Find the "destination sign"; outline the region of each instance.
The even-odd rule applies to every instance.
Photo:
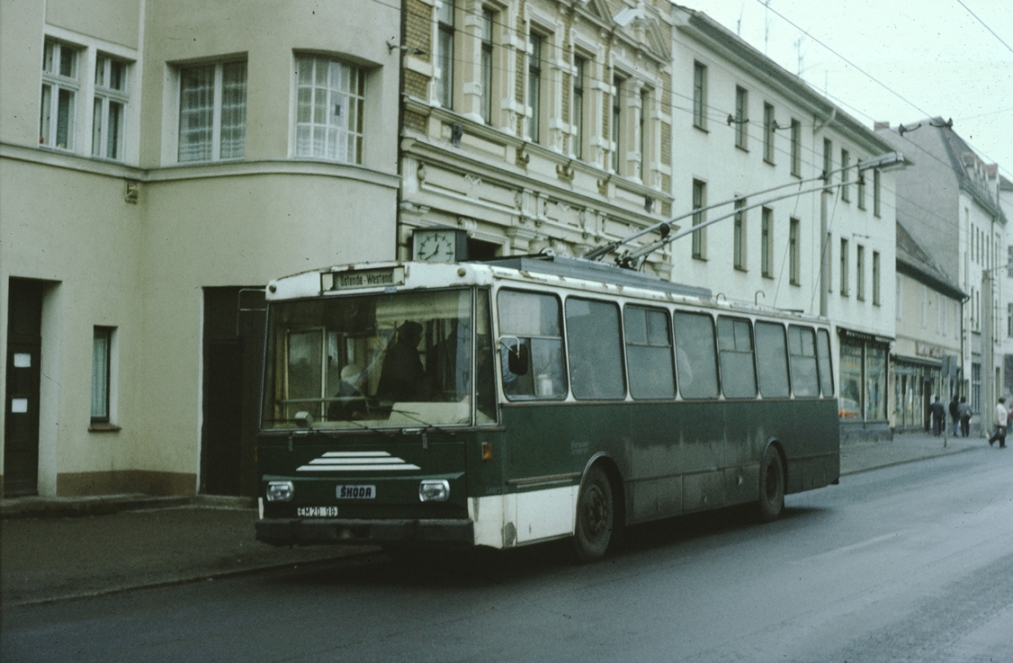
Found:
[[[321,291],[333,291],[368,288],[390,287],[404,284],[404,270],[401,266],[393,268],[342,272],[326,272],[321,274]]]

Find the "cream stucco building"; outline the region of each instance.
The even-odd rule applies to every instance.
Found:
[[[0,319],[6,322],[0,345],[7,362],[0,383],[5,392],[3,495],[67,495],[133,492],[253,494],[250,426],[255,423],[263,320],[256,290],[274,276],[334,262],[392,258],[395,254],[400,10],[394,5],[339,0],[322,4],[300,0],[207,3],[187,0],[118,0],[98,4],[60,0],[0,1]]]

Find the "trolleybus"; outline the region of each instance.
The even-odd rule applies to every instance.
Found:
[[[678,285],[636,272],[584,260],[547,255],[445,264],[414,262],[344,265],[278,279],[267,286],[268,322],[262,414],[257,453],[261,485],[257,539],[276,545],[372,543],[401,548],[419,544],[455,544],[503,549],[570,537],[579,560],[591,561],[606,554],[623,526],[752,501],[763,520],[777,519],[787,494],[835,484],[839,477],[839,422],[827,320],[759,307],[733,305],[702,289]]]

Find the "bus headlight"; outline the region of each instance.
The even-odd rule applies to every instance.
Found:
[[[291,481],[273,481],[268,483],[266,494],[267,501],[272,502],[288,502],[293,499],[294,491],[294,487]]]
[[[419,492],[419,497],[421,502],[443,502],[449,499],[450,488],[448,480],[424,480],[420,483]]]

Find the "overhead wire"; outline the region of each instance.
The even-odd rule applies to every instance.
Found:
[[[928,117],[927,113],[882,82],[878,80],[820,41],[775,10],[771,10],[785,21],[808,36],[845,62],[872,80]],[[720,126],[726,124],[726,118],[730,116],[735,117],[733,112],[710,103],[710,94],[704,105],[707,122]],[[800,152],[802,164],[808,169],[815,169],[820,165],[815,142],[808,146],[802,141]],[[695,107],[677,105],[668,99],[656,96],[652,102],[663,110],[668,110],[670,115],[674,115],[676,111],[689,115],[695,114]],[[747,149],[762,147],[765,127],[758,123],[759,132],[747,131],[746,136],[748,142]],[[926,213],[942,220],[946,220],[937,213],[924,207],[894,191],[884,188],[885,193],[892,193],[895,198],[914,204]],[[822,93],[823,96],[873,121],[867,114],[833,95]],[[695,97],[683,93],[675,88],[674,76],[670,92],[674,98],[681,98],[693,104]],[[494,19],[493,23],[517,35],[527,37],[529,33]],[[553,49],[561,54],[569,54],[569,50],[561,44],[550,41],[543,43],[543,48]],[[614,80],[607,80],[585,73],[584,77],[586,82],[594,82],[612,87]],[[791,152],[780,145],[781,141],[775,140],[773,150],[777,154],[791,158]],[[459,57],[455,48],[454,63],[482,66],[481,62]],[[631,100],[638,96],[620,86],[618,94],[621,99]],[[738,75],[720,63],[708,63],[708,66],[712,66],[734,75]],[[908,140],[907,142],[937,161],[943,162],[920,146]],[[493,65],[493,69],[501,74],[514,71]],[[478,16],[479,11],[458,10]],[[805,121],[802,126],[810,129],[814,124]],[[730,132],[735,132],[738,128],[731,125],[726,126]],[[839,193],[835,198],[835,211],[839,198]],[[822,94],[814,90],[814,94]],[[436,54],[430,54],[435,58]]]

